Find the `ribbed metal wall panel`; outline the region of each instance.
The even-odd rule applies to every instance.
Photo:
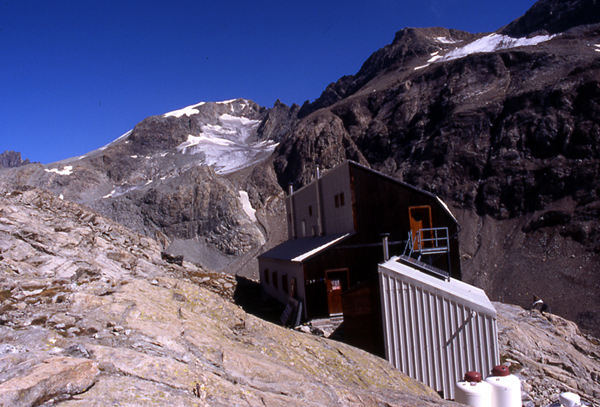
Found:
[[[398,262],[394,258],[379,267],[386,358],[394,366],[409,376],[422,382],[439,392],[447,399],[454,399],[454,384],[462,379],[467,371],[479,371],[484,377],[499,361],[499,354],[497,336],[496,311],[483,291],[456,280],[446,281],[429,276]]]

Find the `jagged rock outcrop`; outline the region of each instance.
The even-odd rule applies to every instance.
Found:
[[[456,405],[441,399],[432,390],[400,373],[383,360],[346,345],[279,327],[248,314],[226,299],[200,286],[211,288],[230,298],[233,285],[218,274],[211,273],[184,261],[181,266],[162,261],[160,246],[154,240],[132,232],[88,209],[37,189],[22,192],[2,192],[0,203],[0,404],[7,406],[140,406],[208,406],[276,405],[297,406],[427,406]]]
[[[21,153],[13,151],[9,151],[5,150],[4,153],[0,154],[0,168],[12,168],[22,166],[30,163],[29,159],[22,160]]]
[[[319,109],[328,107],[339,101],[352,95],[359,91],[372,80],[378,78],[387,72],[392,72],[396,70],[404,70],[411,66],[416,58],[428,56],[432,53],[442,50],[452,50],[457,42],[468,41],[481,36],[458,30],[435,27],[429,28],[406,28],[396,33],[395,37],[391,44],[387,45],[370,56],[355,75],[348,75],[341,78],[336,82],[329,85],[319,98],[311,103],[304,103],[298,115],[303,117]]]
[[[574,392],[593,405],[598,405],[600,401],[600,343],[597,338],[591,337],[582,333],[575,323],[555,315],[526,310],[517,306],[498,303],[493,303],[498,312],[499,336],[501,357],[504,363],[510,366],[511,373],[515,374],[521,381],[523,390],[526,395],[524,406],[545,406],[557,401],[559,394],[563,392]]]
[[[535,3],[524,15],[503,28],[500,32],[515,37],[522,37],[541,32],[554,34],[564,32],[571,28],[584,25],[597,24],[600,20],[600,6],[596,0],[577,0],[573,1],[547,0],[542,0]]]

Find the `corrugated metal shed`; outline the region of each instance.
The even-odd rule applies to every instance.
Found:
[[[379,266],[379,273],[386,359],[405,374],[422,382],[439,392],[447,399],[454,399],[454,385],[463,378],[467,371],[479,371],[485,376],[499,361],[496,311],[486,295],[482,290],[457,280],[446,281],[430,276],[401,263],[394,258]]]

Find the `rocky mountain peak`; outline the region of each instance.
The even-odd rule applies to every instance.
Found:
[[[298,106],[288,107],[279,101],[270,110],[244,98],[221,102],[203,102],[143,120],[131,130],[107,145],[82,156],[43,166],[30,166],[26,170],[7,173],[3,181],[17,189],[35,186],[46,188],[72,201],[89,205],[106,215],[137,231],[159,239],[167,249],[210,268],[221,269],[238,260],[245,264],[251,256],[267,242],[269,232],[279,237],[284,231],[271,231],[273,222],[278,224],[271,207],[280,206],[279,189],[273,169],[257,169],[268,164],[277,142],[295,123]]]
[[[21,153],[13,151],[6,151],[0,155],[0,168],[12,168],[22,166],[30,163],[29,159],[23,160],[21,156]]]
[[[108,148],[120,145],[125,153],[140,156],[150,156],[171,154],[194,155],[201,153],[198,158],[205,160],[205,164],[215,166],[216,171],[230,171],[231,169],[219,168],[214,158],[208,157],[223,144],[235,144],[241,147],[250,146],[258,140],[257,131],[258,125],[263,119],[267,109],[261,107],[254,102],[243,99],[222,102],[203,102],[161,115],[147,118],[135,126],[133,130],[124,137],[110,144]]]
[[[439,27],[425,28],[412,28],[408,27],[397,32],[392,42],[374,53],[365,61],[359,71],[354,75],[342,77],[336,82],[329,85],[319,98],[312,103],[305,103],[298,116],[303,117],[319,109],[325,108],[360,91],[370,81],[391,71],[405,71],[412,66],[414,61],[437,52],[444,52],[454,49],[458,46],[480,36],[457,30]]]
[[[522,16],[500,30],[501,33],[515,37],[522,37],[542,32],[553,34],[564,32],[572,28],[584,25],[596,24],[600,22],[600,3],[596,0],[539,0]]]

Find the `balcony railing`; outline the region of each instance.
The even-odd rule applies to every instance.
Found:
[[[447,227],[441,228],[427,228],[418,230],[414,237],[412,231],[408,231],[408,238],[403,257],[406,259],[414,259],[427,265],[427,270],[448,279],[450,275],[450,241],[449,232]],[[448,254],[448,271],[433,267],[434,256],[438,255]],[[429,256],[424,260],[423,256]]]

